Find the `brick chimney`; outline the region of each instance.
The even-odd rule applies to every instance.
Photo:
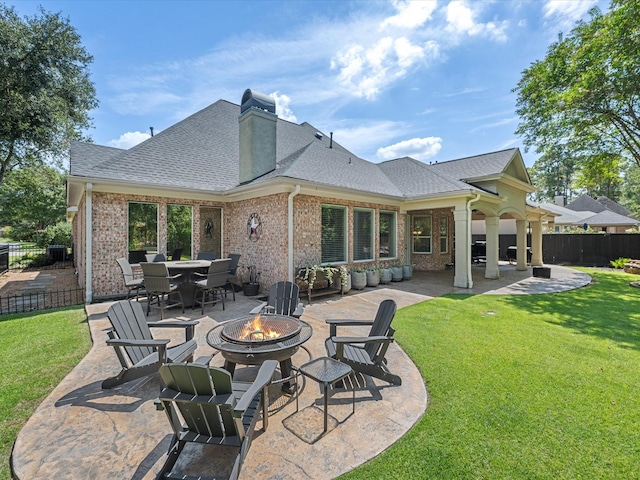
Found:
[[[247,89],[243,94],[239,119],[239,179],[241,184],[251,181],[276,169],[276,134],[277,118],[274,99],[258,92]]]

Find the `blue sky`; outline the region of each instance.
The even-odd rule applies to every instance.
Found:
[[[94,59],[91,69],[100,105],[92,114],[95,127],[88,132],[97,144],[128,148],[148,137],[152,126],[156,133],[222,98],[238,104],[246,87],[275,97],[279,117],[299,123],[308,122],[325,133],[334,132],[334,139],[361,157],[375,162],[407,155],[428,163],[469,156],[519,146],[529,167],[536,159],[534,151],[525,152],[520,138],[514,133],[519,122],[515,110],[516,95],[512,92],[525,68],[542,57],[560,32],[568,33],[578,19],[589,19],[588,10],[595,5],[607,12],[609,1],[596,0],[466,1],[301,1],[55,1],[5,1],[21,15],[35,15],[40,4],[49,12],[61,12],[80,33],[84,45]]]

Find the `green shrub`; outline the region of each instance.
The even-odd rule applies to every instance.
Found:
[[[66,222],[60,222],[54,225],[48,226],[41,234],[38,242],[38,246],[43,247],[50,245],[62,245],[71,246],[71,223],[64,221]]]
[[[620,258],[613,260],[610,261],[610,263],[614,268],[618,269],[622,269],[624,266],[624,264],[629,263],[631,259],[627,258],[620,257]]]

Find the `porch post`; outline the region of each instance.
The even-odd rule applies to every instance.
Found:
[[[486,255],[485,278],[492,279],[498,279],[499,277],[499,227],[499,217],[495,216],[486,216],[485,220],[486,230]]]
[[[465,207],[461,208],[457,207],[454,211],[455,237],[454,239],[455,249],[455,263],[454,286],[464,288],[472,288],[473,284],[470,271],[471,269],[471,239],[469,226],[471,219]]]
[[[526,239],[527,241],[526,232],[526,220],[516,220],[516,252],[517,256],[516,271],[523,271],[527,269],[527,262]]]
[[[532,233],[531,231],[532,255],[532,266],[543,266],[542,249],[542,235],[541,220],[531,221]]]

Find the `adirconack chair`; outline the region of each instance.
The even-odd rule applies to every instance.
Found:
[[[166,386],[160,394],[158,408],[165,411],[173,431],[173,435],[167,459],[157,478],[227,478],[234,480],[238,478],[244,459],[250,447],[258,419],[262,411],[263,431],[268,427],[268,388],[278,363],[274,360],[267,360],[261,366],[253,383],[233,382],[230,373],[223,369],[200,364],[179,364],[165,365],[160,368],[160,375]],[[215,476],[190,476],[182,472],[171,473],[182,450],[189,441],[219,448],[233,449],[235,454],[231,458],[227,471],[216,471]]]
[[[128,300],[123,300],[114,303],[108,310],[108,317],[111,323],[112,327],[107,330],[108,337],[107,344],[114,347],[122,368],[119,374],[103,381],[102,388],[109,389],[126,382],[158,372],[160,365],[167,363],[192,361],[197,345],[194,339],[194,330],[199,321],[179,321],[147,322],[146,316],[140,303]],[[170,339],[154,339],[148,327],[175,328],[185,329],[185,342],[167,348]]]
[[[352,367],[353,370],[388,382],[397,385],[401,385],[401,378],[389,371],[385,357],[389,344],[394,341],[393,335],[395,331],[391,326],[397,307],[394,300],[388,299],[381,302],[374,320],[327,319],[326,323],[330,325],[330,337],[324,342],[328,356],[336,359]],[[367,337],[355,337],[337,336],[337,326],[367,326],[371,324],[371,329]]]
[[[302,315],[304,307],[302,303],[299,299],[299,287],[294,283],[287,281],[280,281],[271,285],[267,302],[264,302],[250,311],[251,314],[266,313],[291,316],[298,318]]]

